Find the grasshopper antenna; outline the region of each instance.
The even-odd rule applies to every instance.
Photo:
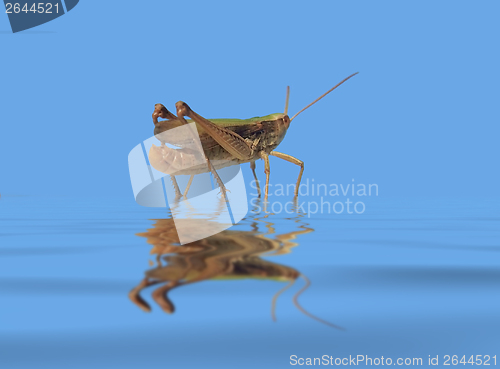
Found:
[[[284,115],[287,115],[288,111],[289,100],[290,92],[290,86],[287,86],[286,99]]]
[[[293,116],[290,120],[291,122],[295,118],[301,113],[313,105],[327,95],[338,87],[352,77],[359,73],[360,72],[357,72],[349,76],[340,82],[332,88],[318,98],[314,101],[301,110]],[[288,98],[287,100],[287,106],[288,104]]]
[[[278,320],[276,318],[275,310],[276,312],[276,305],[278,297],[284,292],[288,289],[295,283],[295,279],[292,279],[286,286],[277,292],[274,296],[272,300],[271,307],[271,312],[272,320],[274,321]]]
[[[310,284],[311,284],[309,280],[305,275],[301,274],[300,276],[305,280],[306,284],[301,290],[297,292],[293,298],[294,305],[298,308],[297,309],[307,316],[319,322],[334,328],[341,330],[345,330],[345,328],[341,327],[315,316],[307,311],[300,305],[298,301],[298,297],[306,290],[309,288]],[[349,76],[346,80],[350,78]],[[345,81],[345,80],[341,82],[341,83]]]

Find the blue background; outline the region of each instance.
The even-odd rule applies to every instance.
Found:
[[[0,16],[2,58],[0,162],[0,194],[100,195],[131,196],[126,157],[130,149],[152,134],[151,114],[155,103],[162,102],[173,111],[176,100],[186,101],[203,116],[244,118],[283,111],[286,85],[291,85],[290,113],[293,114],[349,74],[357,71],[361,73],[294,121],[279,150],[297,157],[306,162],[306,176],[322,182],[347,183],[353,179],[362,183],[378,183],[383,196],[497,195],[499,176],[498,161],[500,56],[498,45],[500,5],[494,1],[481,2],[459,1],[404,3],[398,1],[314,2],[190,2],[149,1],[145,2],[83,1],[71,12],[51,22],[18,34],[11,34],[7,16]],[[293,183],[296,172],[292,165],[272,157],[272,175]],[[259,162],[258,171],[263,177],[263,164]]]
[[[496,355],[500,359],[499,243],[500,202],[498,196],[500,51],[498,47],[500,3],[493,1],[404,2],[400,1],[245,2],[84,1],[55,21],[12,35],[7,17],[0,14],[1,65],[0,126],[0,368],[70,368],[289,367],[289,355],[304,357],[364,355],[403,358],[452,355]],[[304,179],[326,184],[377,183],[380,195],[367,198],[365,214],[275,214],[259,220],[260,230],[275,231],[277,237],[306,225],[311,232],[299,236],[291,253],[268,260],[296,269],[311,279],[312,286],[301,298],[302,305],[311,312],[346,329],[340,332],[313,321],[295,310],[290,298],[304,285],[301,280],[279,299],[277,324],[269,319],[269,301],[282,284],[263,280],[207,281],[180,288],[170,295],[178,310],[170,317],[153,304],[153,313],[145,314],[126,297],[155,260],[144,237],[134,236],[151,228],[154,219],[167,217],[166,209],[142,208],[134,202],[126,160],[130,150],[153,133],[152,113],[155,103],[164,103],[171,111],[180,99],[206,118],[244,118],[284,111],[286,85],[291,85],[290,115],[294,113],[353,72],[361,72],[293,122],[279,150],[305,161]],[[271,183],[295,183],[298,167],[271,157]],[[252,216],[234,228],[250,232]],[[264,178],[262,161],[257,163],[258,176]],[[243,165],[245,178],[250,183],[249,165]],[[312,196],[300,196],[301,201],[319,200]],[[151,288],[142,295],[151,303]]]

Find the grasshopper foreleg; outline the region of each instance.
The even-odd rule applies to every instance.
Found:
[[[300,160],[292,156],[278,152],[274,151],[273,151],[269,154],[275,156],[282,159],[300,166],[301,167],[300,171],[295,188],[294,195],[296,198],[298,195],[298,193],[301,180],[304,169],[304,163]]]

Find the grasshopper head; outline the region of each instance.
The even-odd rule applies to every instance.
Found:
[[[291,120],[287,114],[283,114],[282,118],[281,116],[281,121],[285,129],[288,129],[290,125],[291,121]]]
[[[275,123],[278,127],[283,128],[286,130],[290,125],[291,120],[287,114],[279,113],[275,113],[264,117],[261,117],[261,119],[275,122]]]

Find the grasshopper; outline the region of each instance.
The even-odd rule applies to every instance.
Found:
[[[196,113],[184,102],[180,101],[175,104],[177,116],[170,112],[161,104],[156,104],[152,116],[155,127],[154,134],[162,142],[161,147],[153,146],[150,151],[149,158],[150,162],[155,169],[165,173],[170,174],[177,196],[182,196],[173,174],[190,174],[191,176],[184,194],[186,196],[194,175],[206,172],[211,172],[217,182],[224,197],[227,202],[226,189],[216,170],[228,166],[249,162],[258,187],[259,197],[261,192],[255,171],[255,161],[263,158],[266,178],[264,201],[267,201],[269,184],[270,171],[269,156],[274,156],[300,166],[300,170],[294,192],[296,198],[304,169],[304,162],[290,155],[275,151],[277,147],[283,140],[291,122],[301,113],[323,98],[357,73],[353,73],[290,118],[288,114],[288,106],[290,90],[288,86],[284,113],[279,113],[247,119],[213,119],[209,120]],[[192,150],[177,150],[164,145],[168,143],[180,147],[184,146],[182,140],[176,139],[172,141],[163,132],[192,122],[196,123],[202,149],[205,155],[206,165],[189,166],[189,169],[179,170],[177,165],[194,159],[194,154]],[[167,120],[159,121],[159,117]],[[187,121],[184,117],[191,118]]]

